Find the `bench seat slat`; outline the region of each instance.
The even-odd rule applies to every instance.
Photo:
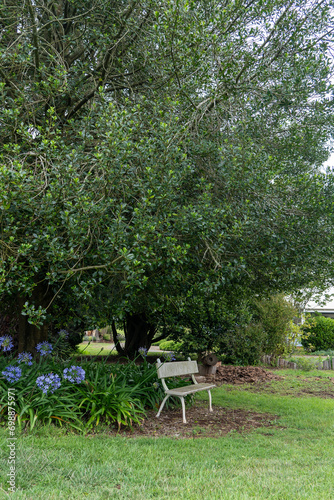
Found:
[[[215,384],[203,383],[198,383],[200,384],[195,384],[182,387],[173,389],[166,391],[166,394],[178,396],[184,396],[190,394],[195,393],[202,390],[207,390],[211,389],[215,387]]]

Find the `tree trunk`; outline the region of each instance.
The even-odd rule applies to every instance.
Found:
[[[142,347],[148,350],[151,346],[154,335],[156,331],[156,327],[148,322],[145,313],[138,313],[134,314],[127,314],[124,322],[125,344],[124,348],[121,347],[116,337],[117,334],[114,322],[113,325],[113,335],[116,348],[118,352],[131,358],[138,356],[138,350]]]
[[[29,352],[34,353],[36,345],[40,342],[42,342],[48,339],[48,325],[44,324],[40,326],[36,326],[29,323],[26,316],[20,315],[19,322],[19,336],[18,351],[19,353],[25,351]]]
[[[18,339],[18,353],[25,351],[35,353],[35,347],[40,342],[46,341],[48,338],[48,333],[49,325],[45,323],[39,326],[33,325],[28,322],[28,317],[21,314],[19,316]],[[33,292],[31,297],[22,296],[18,296],[17,300],[20,312],[22,312],[25,302],[29,302],[34,304],[36,308],[40,306],[45,309],[51,301],[51,294],[47,286],[43,282],[37,284]]]

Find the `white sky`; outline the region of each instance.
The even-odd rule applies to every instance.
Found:
[[[321,304],[321,305],[314,301],[310,301],[306,306],[306,309],[318,308],[327,309],[333,309],[334,311],[334,296],[332,296],[325,304]],[[327,290],[327,294],[328,293],[334,294],[334,288],[331,288]]]

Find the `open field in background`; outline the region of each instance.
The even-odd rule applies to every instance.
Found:
[[[99,342],[89,342],[91,343],[84,342],[79,345],[78,350],[79,354],[92,355],[97,355],[97,354],[105,356],[112,355],[116,355],[117,353],[113,343]]]
[[[334,385],[332,381],[333,372],[316,370],[308,372],[289,370],[275,370],[280,379],[260,384],[249,384],[240,386],[224,385],[213,391],[213,405],[231,410],[243,409],[272,415],[270,425],[250,432],[232,432],[221,438],[200,438],[197,433],[188,439],[158,437],[133,438],[122,435],[111,437],[107,429],[97,435],[78,436],[57,428],[45,427],[17,439],[17,486],[19,490],[10,498],[21,499],[39,498],[48,499],[108,499],[112,498],[129,499],[182,499],[197,500],[205,498],[219,499],[334,499]],[[6,446],[6,432],[1,428],[0,498],[7,498],[5,491],[8,450]],[[207,396],[200,394],[197,399],[205,400]]]
[[[96,355],[98,354],[103,356],[112,355],[116,355],[117,352],[112,342],[95,342],[91,341],[90,343],[84,342],[79,345],[79,353],[90,355]],[[305,358],[315,363],[319,362],[322,360],[328,359],[326,355],[318,356],[320,355],[308,355],[296,353],[285,357],[288,361],[291,358],[299,358],[301,359]],[[151,346],[148,355],[161,350],[156,346]]]
[[[118,355],[113,343],[105,342],[93,342],[89,343],[85,342],[79,345],[78,354],[107,356],[110,355]],[[161,352],[158,347],[152,346],[150,350],[147,354],[149,356],[157,352]]]

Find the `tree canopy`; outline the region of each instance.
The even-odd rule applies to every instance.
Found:
[[[51,324],[73,327],[100,321],[124,321],[127,338],[125,350],[131,354],[141,346],[149,346],[158,326],[173,324],[173,317],[184,318],[201,310],[198,305],[217,300],[228,313],[246,296],[298,289],[332,273],[333,219],[333,176],[318,169],[328,155],[333,123],[330,49],[333,41],[333,20],[329,1],[207,1],[201,2],[76,0],[29,0],[21,5],[9,0],[1,6],[0,202],[1,206],[0,275],[0,297],[20,314],[20,350],[32,349],[37,342],[44,339]]]

